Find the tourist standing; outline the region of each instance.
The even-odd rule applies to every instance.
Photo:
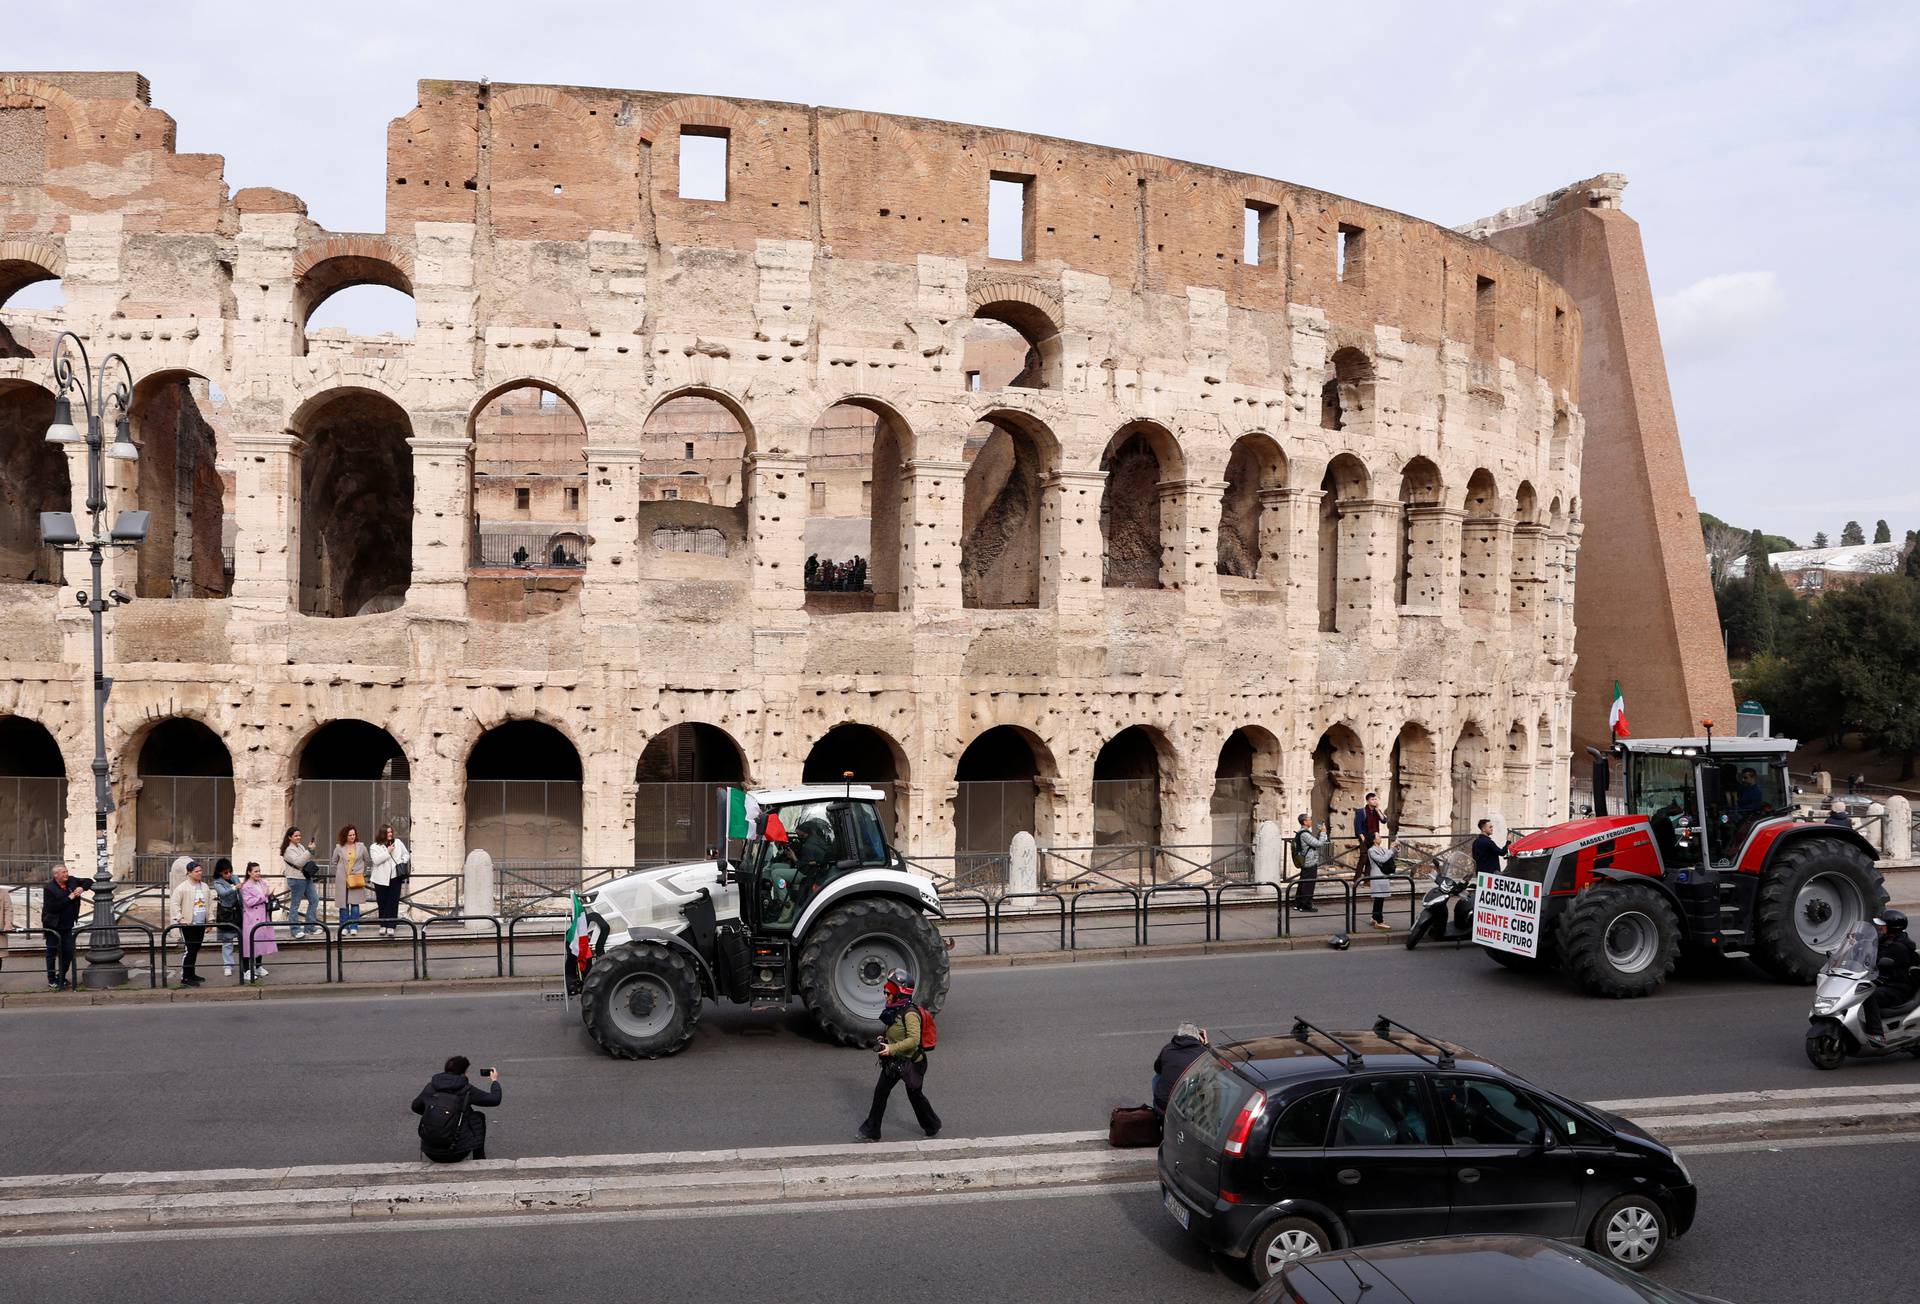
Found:
[[[305,934],[319,932],[320,889],[317,880],[320,869],[300,827],[286,829],[281,846],[281,857],[288,889],[287,917],[290,928],[290,939],[297,940]],[[307,912],[306,926],[302,927],[299,917],[300,905],[304,900]]]
[[[219,930],[224,976],[233,977],[236,955],[240,945],[240,933],[244,912],[239,888],[230,859],[222,857],[215,862],[212,886],[215,896],[215,923]],[[249,862],[249,868],[256,867],[257,862]]]
[[[244,981],[257,981],[270,973],[263,965],[263,956],[277,952],[271,919],[273,897],[257,863],[249,862],[240,891],[243,910],[241,948]]]
[[[58,862],[42,891],[41,926],[45,931],[46,964],[49,989],[66,990],[76,965],[76,933],[80,912],[79,897],[84,892],[92,892],[93,881],[72,878],[66,865]]]
[[[367,876],[370,866],[366,846],[360,842],[357,827],[350,823],[341,828],[332,856],[332,873],[339,902],[338,922],[342,935],[357,935],[359,917],[366,895]]]
[[[1384,921],[1384,913],[1386,902],[1391,893],[1391,876],[1394,870],[1396,858],[1391,834],[1376,838],[1364,857],[1369,878],[1369,892],[1372,899],[1371,926],[1374,930],[1389,931],[1391,926]]]
[[[180,980],[182,987],[197,987],[205,982],[196,973],[197,956],[203,944],[207,925],[213,921],[215,896],[210,885],[205,882],[204,868],[196,859],[182,858],[185,862],[183,879],[173,890],[171,902],[173,918],[181,933],[184,951]]]
[[[369,881],[374,890],[381,936],[388,937],[396,936],[400,900],[404,884],[410,872],[410,852],[391,824],[382,826],[368,851],[370,868]]]
[[[1294,836],[1293,845],[1294,863],[1299,872],[1294,905],[1295,910],[1309,913],[1318,912],[1314,900],[1317,878],[1330,849],[1332,835],[1317,829],[1310,813],[1302,813],[1297,817],[1299,826]]]
[[[1365,805],[1355,810],[1355,836],[1359,848],[1363,853],[1376,844],[1383,830],[1383,818],[1378,805],[1378,793],[1368,791],[1365,795]]]

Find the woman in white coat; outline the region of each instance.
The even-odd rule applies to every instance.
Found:
[[[393,825],[389,824],[381,827],[369,851],[369,866],[368,881],[374,890],[381,936],[390,937],[397,935],[398,910],[404,883],[410,871],[410,850],[398,836]]]

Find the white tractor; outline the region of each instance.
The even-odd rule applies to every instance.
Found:
[[[649,1059],[678,1052],[690,1041],[707,998],[772,1009],[799,997],[827,1034],[845,1045],[870,1044],[881,1029],[884,975],[899,967],[915,975],[917,1001],[936,1013],[948,989],[950,970],[946,946],[930,917],[943,913],[931,881],[911,871],[888,844],[876,806],[884,794],[853,783],[755,791],[748,796],[760,811],[738,856],[643,870],[610,882],[583,896],[591,957],[582,972],[570,961],[568,983],[578,991],[584,1024],[599,1046],[616,1057]]]

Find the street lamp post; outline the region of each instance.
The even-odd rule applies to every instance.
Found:
[[[61,551],[89,553],[93,588],[76,596],[91,613],[94,709],[95,868],[92,917],[83,986],[106,989],[129,981],[114,915],[107,827],[112,804],[105,740],[105,713],[112,682],[104,674],[103,615],[111,603],[123,604],[132,600],[117,589],[104,594],[103,559],[106,548],[137,547],[147,536],[148,512],[119,511],[110,529],[105,528],[105,459],[136,462],[139,454],[129,435],[129,415],[133,384],[131,369],[120,354],[109,354],[94,371],[83,342],[72,331],[60,334],[52,359],[57,390],[54,417],[45,437],[47,443],[60,446],[84,442],[87,451],[89,537],[82,539],[72,512],[42,512],[42,542]],[[70,395],[78,394],[85,418],[84,434],[73,425]],[[103,435],[109,406],[115,411],[115,438],[109,447]]]

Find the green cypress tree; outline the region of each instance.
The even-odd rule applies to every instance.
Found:
[[[1887,543],[1891,542],[1891,534],[1888,522],[1883,519],[1876,522],[1875,532],[1872,541],[1877,544]]]
[[[1840,541],[1841,546],[1857,546],[1866,543],[1864,530],[1858,521],[1848,521],[1843,528]]]
[[[1830,546],[1827,534],[1824,531],[1815,533],[1811,547],[1815,549],[1824,549]]]

